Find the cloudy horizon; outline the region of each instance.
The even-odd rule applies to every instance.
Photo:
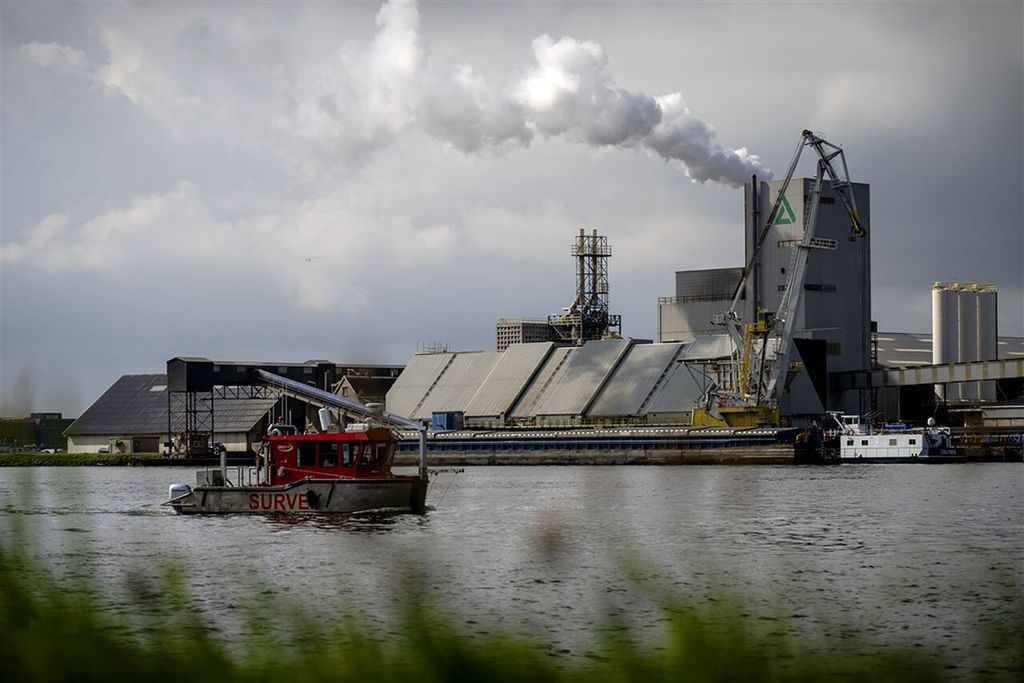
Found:
[[[572,237],[579,227],[595,228],[609,237],[611,303],[629,337],[655,338],[657,297],[673,295],[675,270],[742,266],[743,181],[784,171],[802,128],[812,128],[844,146],[853,180],[871,184],[873,316],[882,331],[929,332],[931,283],[943,279],[997,284],[1000,336],[1024,336],[1024,62],[1020,4],[807,5],[353,3],[349,4],[51,3],[3,3],[0,279],[3,312],[1,414],[16,417],[35,409],[79,414],[122,373],[163,372],[166,359],[190,354],[220,359],[402,364],[423,342],[443,342],[458,350],[493,349],[496,318],[545,316],[568,304],[573,295]]]

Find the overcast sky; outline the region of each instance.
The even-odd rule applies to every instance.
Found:
[[[845,148],[853,180],[871,184],[873,316],[884,331],[929,332],[931,283],[941,279],[998,284],[1000,335],[1024,336],[1024,160],[1022,3],[721,4],[551,3],[107,3],[5,2],[2,11],[2,253],[2,415],[57,409],[75,417],[123,373],[162,372],[171,356],[199,355],[217,359],[404,363],[421,343],[443,342],[456,350],[493,349],[496,317],[545,317],[573,299],[572,236],[584,225],[610,237],[611,311],[622,315],[625,335],[655,337],[657,297],[673,295],[675,270],[742,265],[743,178],[784,171],[802,128],[813,128]],[[813,174],[810,155],[799,171]]]

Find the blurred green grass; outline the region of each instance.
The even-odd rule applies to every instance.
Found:
[[[186,680],[191,681],[377,681],[403,683],[411,681],[608,681],[938,681],[958,679],[940,651],[910,647],[876,654],[868,643],[845,639],[842,646],[825,642],[799,642],[782,634],[785,630],[744,616],[741,600],[725,598],[694,605],[674,598],[634,577],[634,590],[657,602],[668,619],[663,638],[654,643],[609,610],[597,641],[587,653],[556,654],[552,644],[499,634],[470,634],[444,618],[423,597],[429,576],[413,577],[394,597],[401,607],[398,628],[385,635],[343,611],[328,619],[311,615],[279,598],[267,598],[258,610],[251,610],[243,633],[228,644],[189,597],[189,578],[176,569],[165,570],[159,582],[127,582],[132,619],[116,617],[102,607],[105,593],[92,585],[67,585],[27,559],[28,539],[0,547],[0,680],[25,682]],[[1020,665],[1024,648],[1019,636],[1007,655]]]

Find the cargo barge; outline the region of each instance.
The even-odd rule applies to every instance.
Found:
[[[444,465],[651,464],[789,464],[795,462],[794,448],[800,429],[763,427],[742,429],[697,427],[653,427],[641,429],[578,429],[504,430],[436,432],[428,436],[427,443],[432,464]],[[400,442],[395,461],[396,466],[414,464],[416,444],[411,433]]]

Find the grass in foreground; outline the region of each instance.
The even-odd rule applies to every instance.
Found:
[[[161,586],[136,586],[132,591],[140,614],[148,615],[131,624],[106,615],[100,607],[103,595],[94,588],[64,586],[8,546],[0,551],[0,680],[25,682],[187,680],[191,682],[280,681],[530,681],[536,683],[567,681],[800,681],[825,680],[876,681],[942,681],[950,677],[945,662],[937,653],[906,650],[875,657],[863,642],[837,650],[805,645],[759,628],[741,615],[740,605],[725,601],[698,608],[660,598],[670,623],[662,643],[641,643],[637,634],[611,616],[605,620],[617,636],[603,638],[587,656],[556,656],[545,653],[544,644],[505,636],[469,635],[437,615],[414,588],[394,598],[407,604],[397,637],[374,633],[352,616],[320,621],[282,603],[250,615],[249,628],[240,641],[227,645],[205,624],[203,615],[189,607],[185,577],[168,570]]]

